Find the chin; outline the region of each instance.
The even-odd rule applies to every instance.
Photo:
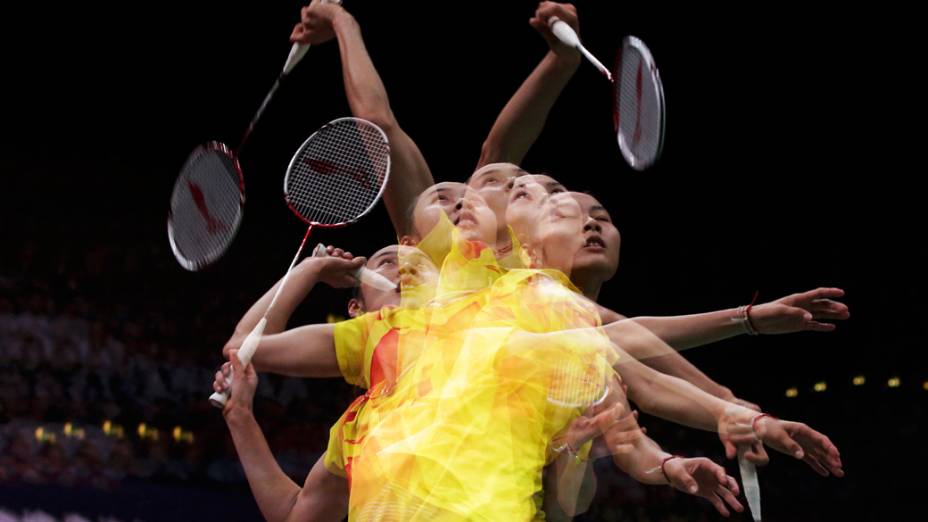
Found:
[[[603,255],[588,255],[586,256],[578,256],[574,261],[573,268],[573,272],[577,273],[581,272],[591,274],[595,274],[606,280],[614,276],[617,270],[617,264],[612,263]]]

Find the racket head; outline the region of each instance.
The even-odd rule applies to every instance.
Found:
[[[286,203],[293,213],[308,225],[331,228],[344,226],[354,222],[370,212],[379,200],[388,180],[390,169],[390,147],[385,133],[377,125],[359,118],[347,117],[333,120],[319,129],[302,144],[291,160],[284,179],[284,194]]]
[[[557,358],[557,364],[551,373],[547,401],[558,406],[569,408],[585,408],[601,403],[609,392],[607,381],[607,374],[601,362],[578,357],[573,354]]]
[[[168,239],[175,257],[181,266],[190,271],[198,271],[210,265],[220,258],[232,243],[241,223],[245,203],[243,175],[238,160],[226,145],[218,142],[209,142],[194,149],[182,167],[175,183],[171,196],[167,222]]]
[[[666,112],[662,82],[651,52],[641,40],[633,36],[626,36],[617,58],[613,76],[615,80],[615,95],[613,99],[614,119],[618,144],[625,161],[635,170],[642,171],[654,164],[660,157],[664,143]]]

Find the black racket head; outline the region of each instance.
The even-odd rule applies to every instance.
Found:
[[[243,175],[237,159],[223,143],[211,142],[195,148],[181,169],[172,192],[167,224],[169,242],[176,259],[183,268],[192,271],[201,270],[218,260],[232,243],[241,223],[245,199]]]
[[[615,85],[614,116],[618,145],[625,160],[633,169],[643,171],[655,163],[661,155],[664,143],[666,113],[663,88],[659,73],[649,49],[641,40],[633,36],[626,36],[616,62],[614,74]]]
[[[339,227],[356,221],[368,213],[379,200],[388,180],[390,168],[390,147],[385,133],[376,125],[366,120],[349,117],[334,120],[319,129],[303,143],[290,162],[284,181],[284,195],[289,208],[304,222],[313,226]]]

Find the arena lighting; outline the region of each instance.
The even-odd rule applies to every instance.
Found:
[[[794,398],[798,396],[798,389],[794,387],[793,387],[786,389],[786,397],[790,398]]]
[[[853,378],[852,382],[854,386],[861,386],[865,384],[866,382],[865,376],[861,375],[860,375],[853,377]]]
[[[901,382],[899,377],[893,377],[889,379],[887,383],[888,387],[893,388],[897,388],[900,386]]]
[[[172,436],[175,442],[178,443],[185,442],[189,444],[192,444],[194,440],[194,436],[192,432],[184,431],[181,426],[175,426],[172,432]]]
[[[815,383],[813,388],[815,392],[823,392],[827,390],[827,383],[823,381]]]

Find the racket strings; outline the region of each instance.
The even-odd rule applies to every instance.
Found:
[[[342,119],[324,127],[303,146],[292,163],[285,189],[288,203],[303,219],[311,223],[333,225],[352,221],[364,214],[377,202],[389,170],[389,146],[379,128],[364,121],[353,119]]]
[[[662,104],[659,81],[654,70],[638,49],[632,46],[626,46],[622,51],[620,65],[616,103],[618,114],[618,138],[621,146],[634,166],[646,166],[655,160],[660,151],[662,135]]]
[[[601,400],[607,391],[606,383],[607,377],[602,367],[591,360],[584,360],[574,355],[559,358],[557,365],[550,378],[548,392],[548,401],[555,405],[572,408],[589,406]]]
[[[176,252],[188,266],[196,268],[203,266],[219,257],[234,237],[242,217],[242,198],[240,180],[234,160],[226,154],[216,149],[201,147],[194,151],[183,167],[174,188],[171,201],[171,219],[169,223],[169,231]]]

